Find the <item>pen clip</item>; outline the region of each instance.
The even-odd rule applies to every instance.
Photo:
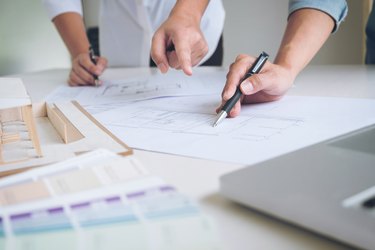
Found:
[[[250,72],[253,74],[255,74],[259,73],[262,68],[266,62],[269,57],[269,55],[265,52],[263,51],[260,55],[256,60],[251,68]]]
[[[89,48],[89,55],[91,60],[95,65],[96,63],[96,57],[93,49],[91,45]]]

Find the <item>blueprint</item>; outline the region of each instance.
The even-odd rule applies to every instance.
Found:
[[[239,117],[226,119],[216,127],[211,127],[216,115],[215,109],[220,102],[219,95],[207,95],[205,96],[195,96],[168,98],[161,98],[128,104],[120,108],[96,114],[96,118],[115,134],[134,148],[187,156],[244,164],[250,164],[262,161],[363,127],[375,123],[375,100],[314,97],[299,97],[287,96],[276,102],[248,105],[243,106]]]
[[[95,113],[122,106],[126,103],[130,102],[150,99],[163,97],[196,95],[215,94],[219,95],[225,80],[224,72],[207,73],[199,75],[195,75],[194,78],[184,75],[180,72],[172,71],[167,74],[163,75],[159,73],[149,75],[123,79],[104,79],[102,85],[98,87],[88,86],[77,87],[61,86],[54,91],[46,98],[48,102],[57,102],[75,100],[92,113]]]

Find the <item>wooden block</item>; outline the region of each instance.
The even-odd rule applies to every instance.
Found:
[[[15,142],[22,140],[21,139],[20,135],[17,133],[13,133],[9,134],[3,134],[1,137],[1,144],[5,144]]]
[[[3,123],[15,121],[19,121],[23,119],[22,118],[21,109],[17,107],[18,108],[12,108],[4,109],[0,110],[0,122]]]
[[[37,134],[35,122],[32,113],[32,105],[22,106],[21,109],[22,113],[24,122],[28,129],[29,135],[30,138],[36,151],[37,156],[41,157],[42,155],[41,147],[39,141],[38,135]]]
[[[77,141],[84,138],[84,136],[69,120],[55,105],[51,106],[47,105],[47,111],[48,117],[51,122],[65,143],[69,143]]]

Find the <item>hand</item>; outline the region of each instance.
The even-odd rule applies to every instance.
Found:
[[[159,28],[154,35],[152,40],[151,55],[152,58],[162,73],[166,73],[169,67],[183,70],[185,74],[192,75],[192,66],[197,65],[208,52],[208,46],[200,27],[200,20],[195,19],[185,15],[179,15],[175,14],[170,16]],[[170,51],[167,51],[170,46],[174,46],[174,50]]]
[[[107,67],[107,59],[103,57],[97,57],[96,60],[97,64],[96,65],[91,61],[88,53],[81,53],[74,58],[72,62],[72,68],[69,77],[68,84],[71,86],[78,86],[95,85],[95,81],[93,75],[94,74],[100,76]],[[100,80],[98,84],[101,84]]]
[[[227,100],[233,96],[239,83],[243,95],[241,99],[241,103],[245,104],[274,101],[280,99],[292,85],[296,76],[290,70],[285,67],[267,62],[259,74],[256,74],[240,82],[243,77],[247,72],[256,59],[255,57],[244,55],[238,55],[234,63],[231,64],[227,77],[226,83],[222,93],[222,104],[217,108],[216,112],[220,112],[221,108]],[[241,105],[238,101],[229,114],[229,117],[235,117],[240,113]]]

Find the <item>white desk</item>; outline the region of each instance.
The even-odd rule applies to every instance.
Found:
[[[169,183],[175,186],[182,192],[197,200],[204,211],[215,219],[224,250],[259,249],[352,249],[345,246],[304,230],[282,222],[228,201],[221,197],[218,193],[219,184],[218,180],[220,175],[242,167],[239,165],[170,155],[139,150],[135,150],[135,154],[146,167],[154,174],[162,177]],[[375,67],[357,66],[310,66],[297,78],[295,86],[289,91],[288,95],[305,95],[328,96],[364,98],[375,98]],[[59,84],[65,84],[68,74],[68,70],[51,70],[20,75],[23,79],[28,91],[34,102],[40,101]],[[150,74],[150,69],[108,69],[104,76],[116,76],[122,78],[139,74]],[[198,68],[194,70],[210,71],[223,70],[220,68]]]

